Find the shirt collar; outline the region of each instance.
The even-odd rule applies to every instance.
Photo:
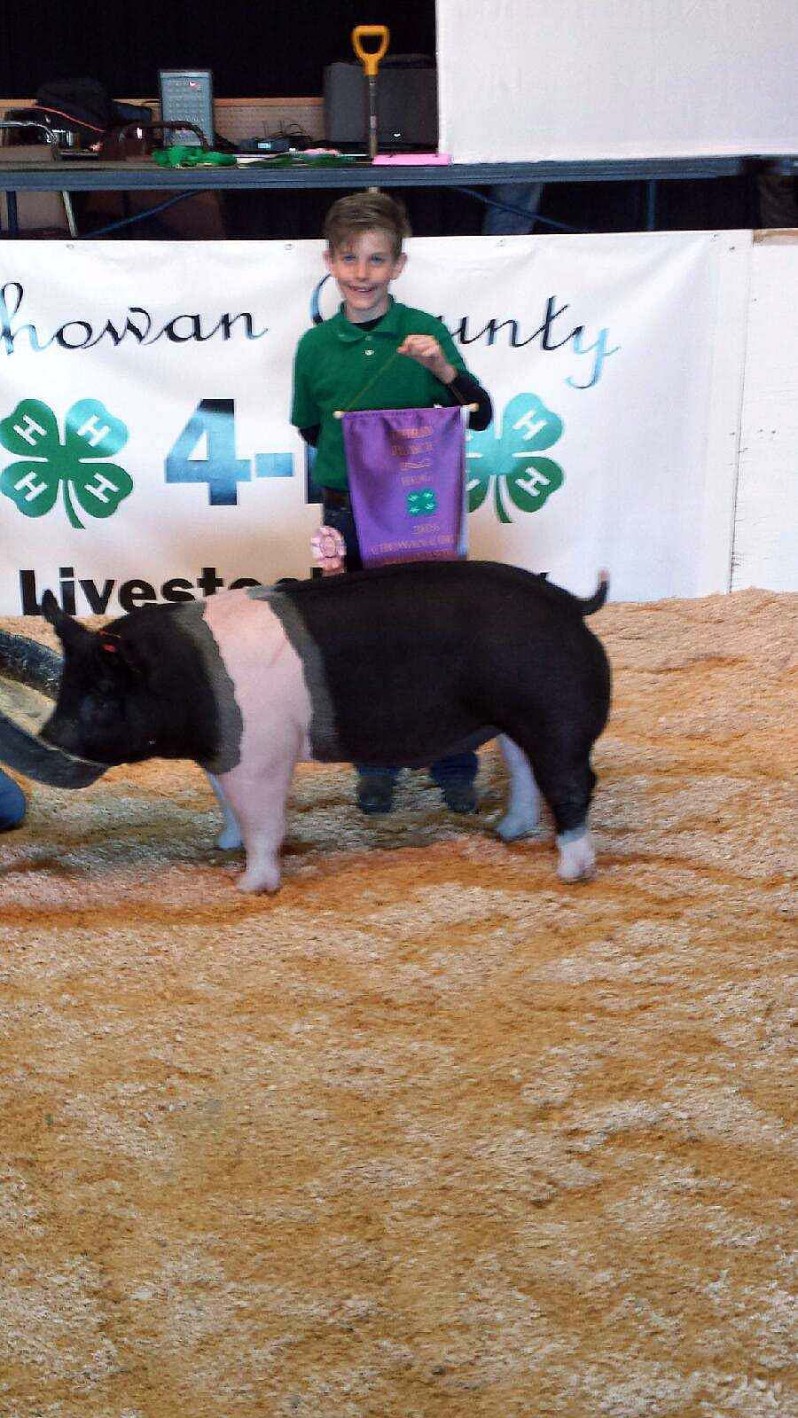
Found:
[[[389,307],[377,325],[367,331],[360,326],[349,321],[344,314],[344,306],[342,301],[335,319],[339,327],[337,331],[338,337],[343,341],[352,343],[365,340],[367,336],[380,336],[387,335],[392,336],[401,333],[399,309],[393,296],[389,296]]]

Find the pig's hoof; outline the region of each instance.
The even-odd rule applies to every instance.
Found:
[[[242,838],[240,832],[237,827],[231,826],[225,826],[216,839],[216,847],[223,850],[230,850],[242,847]]]
[[[278,888],[280,883],[280,874],[277,868],[266,870],[262,869],[256,870],[248,869],[239,877],[236,884],[239,891],[250,894],[264,892],[274,893]]]
[[[534,833],[538,829],[540,822],[540,813],[509,812],[498,823],[495,830],[502,840],[509,843]]]
[[[590,879],[594,874],[596,862],[594,849],[589,831],[585,830],[574,838],[568,832],[556,838],[559,851],[558,875],[564,882],[573,882]]]

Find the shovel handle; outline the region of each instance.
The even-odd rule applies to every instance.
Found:
[[[355,54],[362,64],[366,77],[377,77],[379,63],[387,51],[390,40],[390,32],[387,26],[381,25],[359,25],[354,28],[351,35],[351,40]],[[378,45],[376,49],[365,49],[362,42],[363,38],[378,39]]]

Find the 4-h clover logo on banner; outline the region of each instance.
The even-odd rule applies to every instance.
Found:
[[[49,406],[38,399],[21,400],[13,413],[0,422],[0,445],[19,459],[8,464],[0,476],[0,491],[12,500],[26,517],[40,517],[53,509],[60,488],[69,521],[74,528],[84,528],[78,513],[78,507],[90,518],[110,517],[133,489],[132,479],[121,466],[105,461],[120,451],[128,440],[128,431],[124,423],[110,414],[101,402],[93,399],[80,400],[67,411],[61,440],[56,415]]]
[[[483,431],[468,433],[466,454],[467,466],[468,510],[472,513],[484,503],[493,481],[495,510],[499,521],[506,524],[512,521],[502,496],[503,486],[511,503],[520,511],[530,513],[539,510],[565,480],[561,466],[551,458],[539,456],[557,442],[563,431],[562,419],[546,407],[536,395],[525,393],[512,398],[504,410],[500,436],[495,433],[493,424]]]

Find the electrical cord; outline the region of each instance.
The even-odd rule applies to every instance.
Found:
[[[455,190],[461,193],[475,198],[487,206],[499,210],[526,217],[532,226],[539,223],[564,232],[573,233],[579,229],[543,216],[536,212],[531,212],[527,209],[488,197],[481,190],[465,187],[456,187]]]
[[[191,191],[179,193],[143,211],[115,221],[99,229],[81,236],[80,240],[93,240],[157,214],[186,199],[199,195],[204,195],[207,189],[200,191],[193,189]]]

